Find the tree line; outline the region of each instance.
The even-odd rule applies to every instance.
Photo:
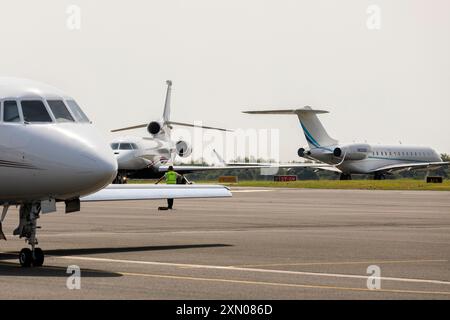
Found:
[[[220,170],[209,172],[200,172],[192,173],[187,175],[188,179],[195,181],[204,180],[211,181],[216,180],[221,176],[237,176],[240,181],[250,180],[273,181],[273,175],[262,175],[260,169],[245,169],[247,170],[229,168],[231,169]],[[296,175],[299,180],[339,180],[339,173],[323,170],[319,170],[311,168],[293,168],[291,169],[279,169],[277,175]],[[427,173],[427,170],[413,170],[409,171],[397,172],[386,176],[386,179],[397,179],[401,178],[418,179],[424,179]],[[450,175],[450,168],[445,166],[434,170],[431,170],[429,174],[435,176],[441,176],[448,179]],[[238,158],[232,162],[241,163],[273,163],[274,161],[270,159],[269,160],[249,158]],[[209,165],[204,159],[201,159],[196,161],[191,161],[190,165],[200,165],[204,166]],[[372,179],[373,175],[357,175],[356,179]],[[450,161],[450,154],[442,154],[441,157],[444,162]]]

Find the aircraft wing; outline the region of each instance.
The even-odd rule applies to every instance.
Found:
[[[236,169],[240,170],[257,169],[261,169],[300,168],[309,168],[327,170],[341,172],[333,165],[329,165],[322,163],[304,163],[270,164],[259,164],[255,163],[249,164],[241,163],[243,164],[230,164],[219,166],[201,166],[177,165],[173,166],[174,170],[175,171],[180,174],[193,173],[193,172],[225,170]],[[169,169],[167,165],[164,165],[158,167],[159,172],[165,172]]]
[[[304,163],[271,163],[249,162],[225,162],[225,161],[218,152],[214,149],[213,151],[220,162],[228,168],[235,168],[237,167],[249,169],[250,168],[284,168],[288,169],[297,168],[305,168],[307,167],[322,170],[330,171],[339,173],[343,172],[336,167],[339,164],[330,165],[330,164],[314,162]]]
[[[171,185],[141,184],[111,184],[103,189],[90,195],[80,198],[80,201],[86,202],[101,201],[114,201],[137,200],[149,200],[166,199],[170,198],[174,199],[191,198],[210,198],[231,197],[232,195],[228,188],[220,185]]]
[[[370,172],[381,172],[408,171],[414,169],[433,169],[448,165],[450,164],[450,162],[420,162],[420,163],[398,164],[391,165],[375,169]]]
[[[281,163],[283,164],[262,165],[259,166],[259,168],[280,168],[284,169],[303,168],[308,168],[324,170],[336,172],[341,173],[342,171],[337,168],[336,165],[329,164],[323,163]],[[229,168],[233,168],[235,166],[233,165],[229,165]]]

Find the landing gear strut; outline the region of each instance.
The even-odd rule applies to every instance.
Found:
[[[20,238],[25,238],[25,240],[32,248],[24,248],[20,251],[19,258],[20,265],[23,267],[31,267],[29,266],[39,267],[43,265],[44,261],[44,254],[42,249],[35,247],[38,245],[38,241],[36,237],[37,224],[37,219],[39,218],[39,214],[41,210],[40,203],[34,203],[30,204],[22,204],[20,207],[20,218],[19,225],[14,231],[14,235],[19,235]]]
[[[340,178],[340,180],[352,180],[351,174],[349,174],[341,173]]]
[[[116,177],[112,183],[115,184],[127,184],[127,178],[126,174],[124,175],[123,175],[120,173],[118,173]]]
[[[386,178],[384,174],[380,173],[375,173],[374,176],[374,180],[385,180],[385,178]]]

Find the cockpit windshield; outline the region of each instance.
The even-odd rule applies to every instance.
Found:
[[[66,100],[67,104],[74,117],[77,122],[90,122],[89,118],[86,115],[74,100]]]
[[[73,122],[75,121],[73,117],[71,115],[66,106],[62,100],[47,100],[47,102],[57,122]]]
[[[3,117],[3,121],[6,122],[20,122],[20,116],[18,108],[17,103],[16,101],[5,101],[4,104]]]
[[[138,149],[138,146],[134,143],[112,143],[111,146],[112,149],[115,150],[134,150]]]
[[[133,149],[131,144],[129,143],[121,143],[119,149],[122,150],[131,150]]]
[[[22,111],[25,122],[36,122],[51,123],[52,119],[45,106],[42,100],[25,100],[21,102]]]
[[[37,99],[35,100],[28,99],[26,100],[5,100],[3,103],[3,114],[0,114],[0,121],[12,123],[54,123],[55,121],[59,123],[64,122],[76,122],[83,123],[90,122],[90,120],[73,99],[65,101],[61,99],[49,100],[45,101]]]
[[[118,150],[119,148],[119,143],[112,143],[111,146],[112,150]]]

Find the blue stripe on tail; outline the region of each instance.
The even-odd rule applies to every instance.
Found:
[[[307,141],[319,149],[320,145],[312,136],[306,128],[300,120],[300,122],[301,126],[305,134]]]

